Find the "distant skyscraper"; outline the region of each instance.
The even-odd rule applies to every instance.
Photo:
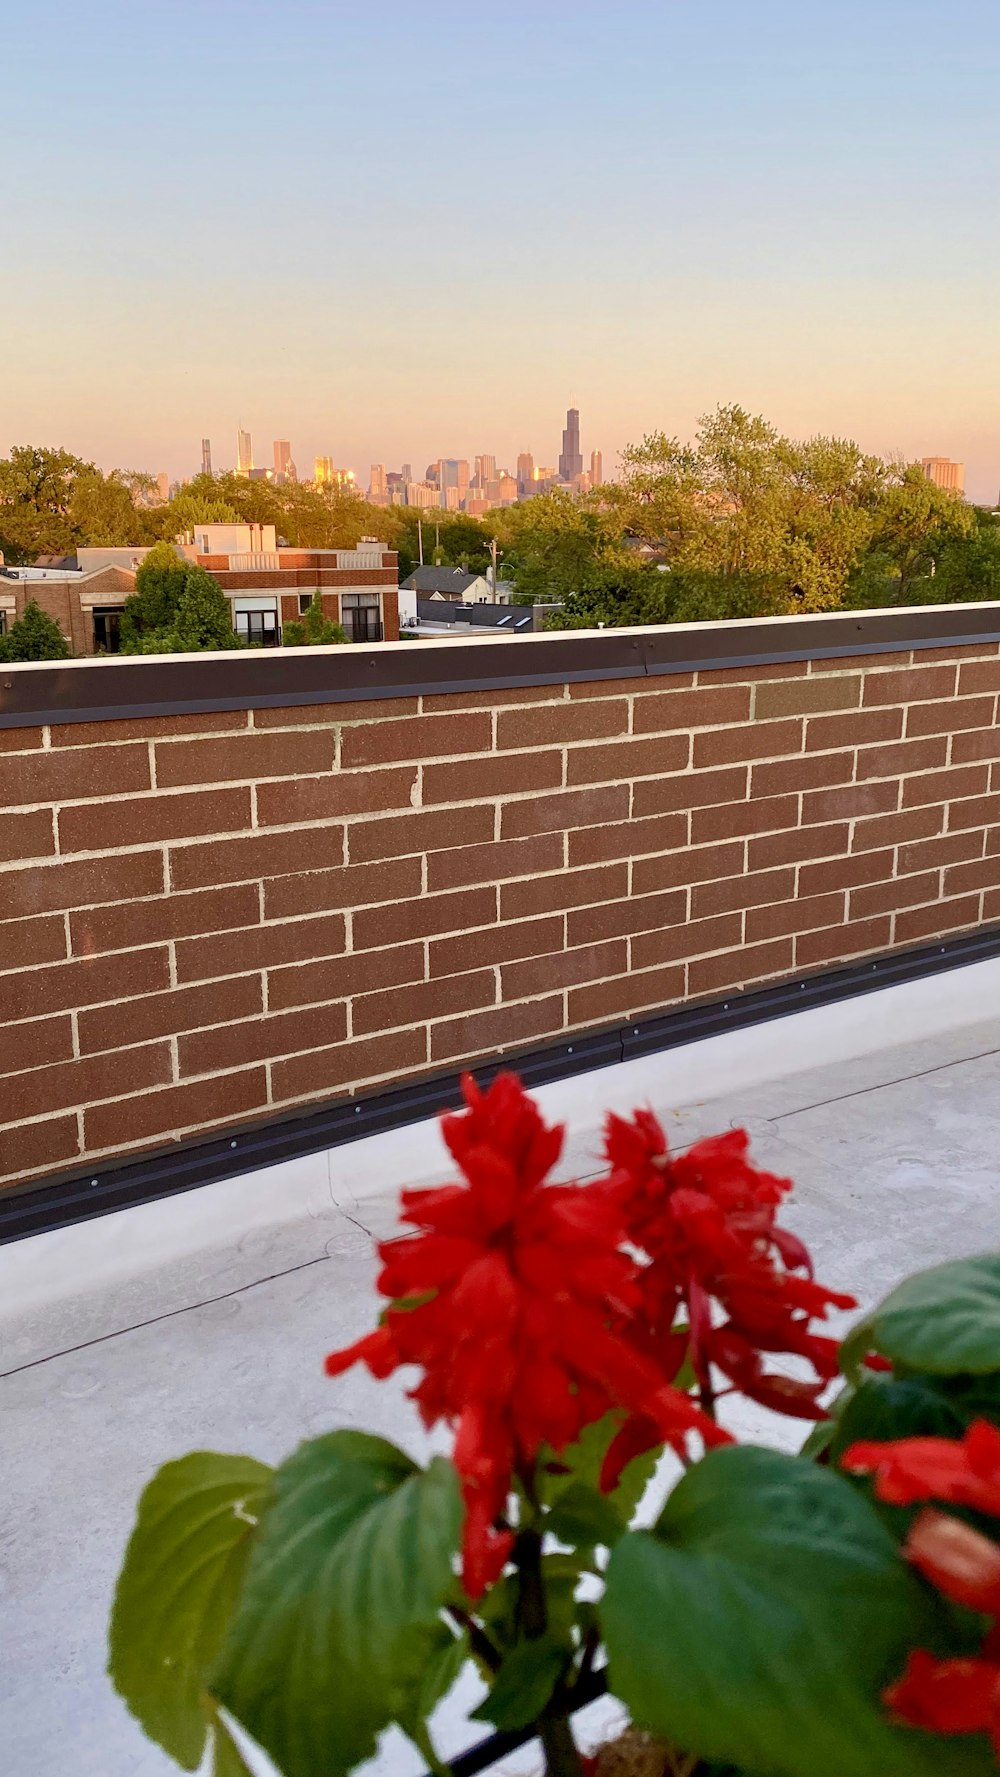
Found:
[[[274,440],[273,446],[274,458],[274,471],[276,477],[287,477],[288,467],[291,461],[291,449],[290,442],[286,439]]]
[[[517,479],[519,494],[523,497],[533,491],[534,473],[534,462],[533,455],[529,452],[521,452],[517,459]]]
[[[590,479],[592,488],[603,484],[603,467],[602,452],[592,450],[590,466]]]
[[[964,464],[942,457],[924,457],[921,464],[926,478],[937,485],[958,495],[962,495],[964,491]]]
[[[247,477],[254,465],[251,434],[240,426],[238,430],[238,446],[236,474]]]
[[[164,471],[158,473],[156,477],[157,497],[159,503],[166,504],[171,497],[170,480],[168,473]]]
[[[332,481],[334,467],[332,457],[325,455],[314,457],[314,480],[319,485],[326,485]]]
[[[475,457],[475,478],[479,488],[484,489],[488,483],[497,479],[496,459],[494,455],[485,454]]]
[[[559,460],[559,474],[561,479],[567,482],[571,482],[583,473],[583,461],[580,446],[579,411],[572,408],[567,411],[567,423],[562,435],[562,449]]]
[[[201,442],[201,470],[203,474],[212,475],[211,449],[211,442],[209,438],[203,438]]]
[[[388,498],[388,480],[385,465],[380,463],[371,465],[368,495],[370,500],[382,502]]]

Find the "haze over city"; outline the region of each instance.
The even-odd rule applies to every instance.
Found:
[[[337,4],[175,0],[169,8],[102,0],[87,9],[54,0],[44,35],[26,12],[5,21],[5,52],[21,74],[5,95],[10,271],[0,290],[3,451],[19,440],[62,445],[98,462],[195,473],[202,436],[212,436],[218,467],[233,464],[238,420],[262,443],[289,437],[300,466],[326,453],[367,481],[369,465],[491,453],[512,467],[520,450],[553,462],[567,404],[581,408],[584,452],[601,447],[609,475],[624,444],[655,428],[690,436],[701,413],[726,400],[766,413],[791,434],[844,433],[871,450],[962,459],[970,497],[994,500],[1000,477],[1000,374],[993,346],[1000,247],[985,225],[1000,175],[994,120],[1000,25],[994,0],[844,1],[835,11],[778,0],[664,0],[622,8],[509,5],[493,17],[452,1],[419,11],[388,0],[375,33],[361,10]]]

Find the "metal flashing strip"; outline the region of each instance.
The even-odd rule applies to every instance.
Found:
[[[461,1069],[438,1073],[405,1085],[238,1126],[196,1141],[171,1145],[0,1190],[0,1245],[427,1120],[457,1104]],[[1000,925],[927,946],[872,958],[814,975],[671,1010],[622,1025],[561,1037],[542,1048],[478,1062],[469,1070],[482,1083],[504,1068],[514,1069],[533,1087],[874,991],[1000,956]]]

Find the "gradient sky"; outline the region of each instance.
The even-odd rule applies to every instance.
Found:
[[[556,0],[423,0],[283,0],[44,0],[6,12],[0,177],[6,221],[0,292],[0,450],[16,442],[63,444],[101,463],[192,473],[207,433],[217,467],[234,463],[237,419],[251,428],[258,462],[269,462],[272,438],[288,435],[301,471],[323,450],[367,480],[368,465],[489,451],[510,464],[520,448],[554,464],[567,403],[581,407],[583,452],[601,446],[609,470],[624,443],[658,427],[689,437],[701,411],[736,400],[794,434],[848,433],[869,449],[963,458],[972,496],[995,498],[1000,479],[1000,122],[1000,5],[997,0]]]

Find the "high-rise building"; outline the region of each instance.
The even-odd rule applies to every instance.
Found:
[[[590,482],[592,488],[603,484],[603,463],[601,451],[592,451],[590,463]]]
[[[406,504],[411,507],[426,509],[439,506],[440,498],[439,490],[425,481],[417,483],[411,481],[406,484]]]
[[[274,472],[276,477],[287,478],[288,472],[288,467],[291,462],[291,449],[290,442],[286,439],[278,439],[273,442],[274,462]]]
[[[325,485],[331,483],[333,476],[333,459],[329,456],[315,456],[314,461],[314,480],[317,485]]]
[[[517,459],[517,480],[520,497],[525,497],[533,491],[534,471],[534,458],[530,452],[520,452]]]
[[[171,497],[170,480],[168,473],[164,471],[158,473],[156,477],[157,501],[162,504],[166,504]]]
[[[488,483],[497,479],[496,459],[494,455],[484,454],[475,457],[475,483],[480,490],[484,490]]]
[[[201,442],[201,473],[208,475],[212,475],[211,442],[209,438],[203,438]]]
[[[920,461],[926,478],[942,488],[961,496],[964,491],[964,464],[942,457],[925,457]]]
[[[388,480],[385,465],[380,463],[371,465],[368,495],[369,500],[374,503],[384,503],[388,497]]]
[[[237,465],[236,470],[237,475],[248,477],[254,465],[251,434],[240,426],[238,433]]]
[[[571,408],[567,412],[566,426],[562,435],[562,449],[559,459],[559,475],[562,480],[570,483],[583,473],[583,460],[580,448],[579,411]]]
[[[413,481],[412,468],[410,463],[403,463],[400,472],[402,481],[404,485]]]

